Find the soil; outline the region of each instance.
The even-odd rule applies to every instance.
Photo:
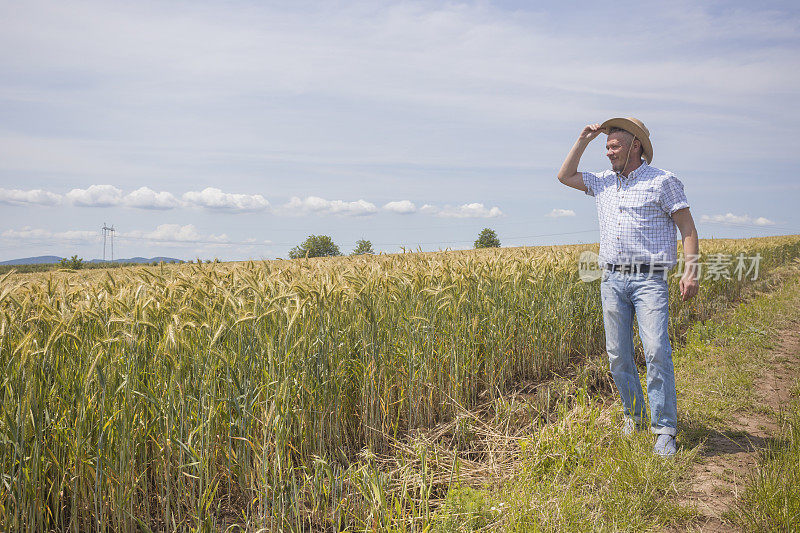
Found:
[[[754,383],[756,392],[767,408],[760,412],[742,413],[730,425],[730,429],[722,432],[711,431],[701,449],[700,460],[692,469],[690,490],[679,503],[696,507],[701,517],[696,526],[699,530],[711,532],[734,531],[739,530],[725,514],[734,509],[738,493],[744,489],[749,475],[756,466],[759,452],[767,446],[769,439],[777,436],[778,427],[776,414],[788,403],[791,390],[800,374],[800,323],[794,323],[791,329],[784,331],[776,347],[771,351],[768,371],[763,373]]]

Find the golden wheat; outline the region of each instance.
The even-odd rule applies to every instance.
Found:
[[[494,398],[513,383],[539,379],[581,357],[602,352],[603,338],[598,284],[578,281],[577,258],[582,246],[328,259],[129,268],[103,272],[5,275],[0,282],[0,464],[0,523],[5,530],[113,530],[221,528],[234,523],[276,529],[379,527],[387,510],[429,501],[432,475],[421,459],[415,498],[392,503],[384,491],[387,476],[371,458],[410,431],[450,420],[483,397]],[[701,296],[688,305],[678,303],[676,282],[670,285],[673,332],[738,296],[746,280],[722,279],[704,282]],[[706,253],[761,253],[761,273],[800,256],[800,239],[784,238],[702,243]]]

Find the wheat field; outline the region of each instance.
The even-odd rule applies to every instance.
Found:
[[[403,506],[403,513],[419,513],[413,499],[389,501],[373,489],[387,473],[368,468],[371,456],[390,452],[392,444],[420,428],[430,428],[522,381],[542,379],[582,357],[602,353],[604,344],[598,284],[578,281],[578,254],[592,246],[562,246],[285,261],[149,266],[99,271],[4,275],[0,284],[0,459],[0,526],[5,530],[218,530],[239,525],[247,529],[304,530],[370,529],[380,508]],[[687,305],[679,302],[676,279],[670,282],[671,330],[676,338],[684,327],[737,299],[749,279],[703,279],[699,296]],[[701,242],[704,254],[761,254],[760,276],[800,256],[800,237]]]

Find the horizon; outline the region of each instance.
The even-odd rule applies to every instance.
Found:
[[[343,252],[338,256],[330,256],[312,257],[307,259],[330,259],[354,257],[365,255],[372,255],[376,256],[385,255],[431,254],[457,252],[467,252],[481,250],[495,250],[499,249],[508,250],[527,248],[576,247],[599,246],[599,242],[589,242],[585,243],[572,243],[506,246],[479,248],[446,248],[434,250],[416,250],[410,249],[386,252],[382,251],[371,254],[359,254],[355,256],[348,253]],[[148,257],[140,256],[133,256],[104,260],[100,258],[91,258],[77,257],[87,263],[95,264],[105,262],[110,264],[123,263],[129,259],[142,259],[148,262],[160,258],[170,259],[164,264],[171,264],[176,262],[187,263],[200,261],[205,262],[231,263],[257,261],[287,261],[300,260],[304,258],[294,259],[287,257],[234,259],[224,260],[214,257],[196,257],[186,258],[172,257],[169,253],[165,255]],[[754,237],[712,237],[700,238],[700,241],[733,241],[784,238],[800,238],[800,233],[796,234],[778,235],[770,235]],[[21,257],[2,261],[13,261],[23,259],[36,259],[42,257],[56,257],[60,259],[70,259],[71,256],[59,256],[52,254],[45,254],[40,256]],[[18,263],[20,267],[37,263]],[[43,264],[58,264],[55,262]],[[17,266],[7,264],[3,266]]]

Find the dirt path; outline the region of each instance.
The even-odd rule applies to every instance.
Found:
[[[730,429],[722,432],[712,431],[702,446],[699,462],[692,469],[692,484],[690,490],[681,503],[695,506],[702,516],[697,526],[700,530],[712,532],[733,531],[738,529],[726,518],[725,513],[733,508],[738,493],[744,488],[749,474],[757,464],[758,452],[766,446],[769,439],[776,436],[778,429],[776,414],[789,401],[790,391],[800,373],[800,323],[796,322],[793,327],[783,332],[779,343],[771,352],[769,370],[754,381],[756,392],[771,411],[741,414],[730,425]]]

